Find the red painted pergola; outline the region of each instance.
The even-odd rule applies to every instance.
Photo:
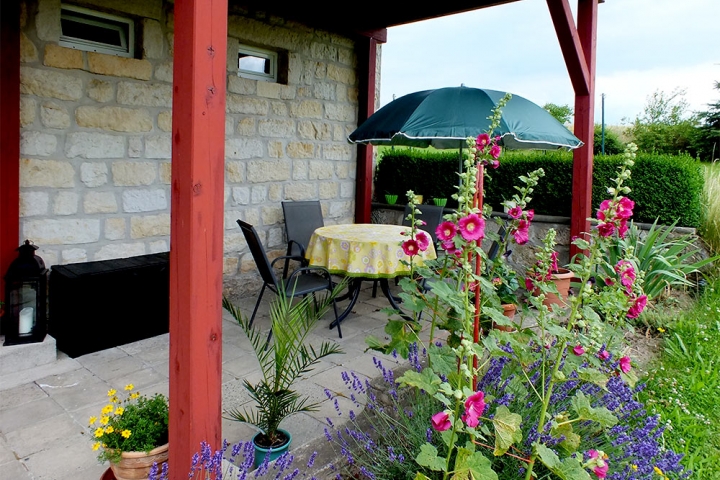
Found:
[[[221,314],[223,242],[224,141],[228,0],[176,0],[173,90],[170,279],[170,459],[173,479],[186,478],[192,456],[202,440],[219,447],[221,440]],[[386,41],[386,28],[402,24],[511,2],[519,0],[448,1],[413,5],[411,10],[402,2],[366,2],[350,16],[334,16],[338,3],[326,1],[286,4],[255,1],[236,2],[251,10],[259,10],[357,38],[358,74],[360,79],[359,124],[374,112],[376,93],[376,46]],[[575,135],[586,144],[574,152],[571,236],[578,236],[590,229],[591,206],[595,60],[598,0],[578,0],[577,27],[568,0],[546,0],[575,92]],[[0,4],[0,252],[0,276],[5,274],[21,241],[19,228],[20,48],[20,15],[18,1],[4,0]],[[372,178],[372,147],[358,146],[357,165],[356,222],[369,222]],[[0,295],[4,297],[4,287],[0,281]]]

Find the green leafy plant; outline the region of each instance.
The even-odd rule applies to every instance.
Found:
[[[293,387],[303,374],[310,372],[321,359],[333,354],[343,353],[338,344],[331,342],[322,342],[318,350],[309,343],[308,337],[317,322],[332,304],[332,298],[338,294],[346,283],[341,282],[330,295],[306,296],[293,305],[293,298],[281,290],[271,304],[270,311],[272,341],[268,340],[259,327],[251,327],[248,320],[227,298],[223,298],[223,305],[237,321],[249,339],[261,368],[262,380],[253,384],[246,379],[242,382],[256,404],[252,410],[232,408],[226,411],[228,418],[254,425],[262,434],[257,440],[261,447],[274,448],[283,445],[288,440],[279,430],[280,423],[287,417],[295,413],[314,411],[318,408],[316,403],[309,403],[309,398],[301,396]]]
[[[122,400],[115,389],[108,390],[109,403],[101,409],[100,416],[94,416],[89,419],[89,426],[93,431],[94,444],[92,449],[100,452],[97,459],[102,462],[108,460],[112,462],[118,462],[123,452],[147,452],[168,442],[168,421],[169,407],[167,398],[161,394],[149,397],[133,391],[135,387],[129,383],[124,389],[128,394]]]

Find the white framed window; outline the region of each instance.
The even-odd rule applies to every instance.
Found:
[[[61,5],[61,33],[59,45],[80,50],[111,54],[130,58],[134,57],[135,27],[133,20],[80,7],[69,5]]]
[[[277,82],[278,76],[278,53],[276,52],[259,48],[242,45],[239,47],[238,60],[238,75],[242,77],[258,80]]]

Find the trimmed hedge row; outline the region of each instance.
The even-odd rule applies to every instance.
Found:
[[[661,224],[669,224],[678,219],[678,226],[699,227],[701,212],[701,197],[704,181],[700,162],[687,155],[639,154],[632,170],[632,179],[626,184],[633,190],[629,196],[635,201],[634,220],[640,222],[652,223],[657,218]],[[511,197],[519,176],[542,167],[546,173],[535,190],[531,204],[537,214],[570,216],[572,191],[572,154],[568,152],[506,152],[501,158],[501,166],[496,170],[491,170],[485,184],[485,202],[498,211],[503,199]],[[385,193],[399,194],[399,203],[403,203],[407,189],[423,195],[426,203],[430,203],[433,197],[448,197],[448,206],[455,206],[450,198],[456,190],[459,163],[457,151],[436,151],[421,149],[395,149],[385,149],[375,171],[375,189],[377,200],[383,202]],[[592,202],[594,211],[607,196],[606,190],[615,176],[622,161],[622,155],[594,157]]]

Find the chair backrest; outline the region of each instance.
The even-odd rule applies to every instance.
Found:
[[[416,207],[421,213],[415,218],[425,221],[426,225],[420,228],[430,234],[434,243],[437,243],[436,229],[443,220],[444,207],[432,205],[416,205]],[[411,212],[409,204],[406,203],[402,224],[406,226],[410,226],[410,221],[407,219]]]
[[[277,287],[278,285],[278,281],[270,262],[263,247],[256,231],[252,225],[238,219],[237,222],[241,228],[254,260],[264,282]]]
[[[314,231],[318,228],[324,226],[324,223],[320,201],[283,201],[282,206],[284,215],[287,240],[296,242],[306,248]],[[287,254],[297,256],[303,253],[297,245],[291,244],[291,251]]]

